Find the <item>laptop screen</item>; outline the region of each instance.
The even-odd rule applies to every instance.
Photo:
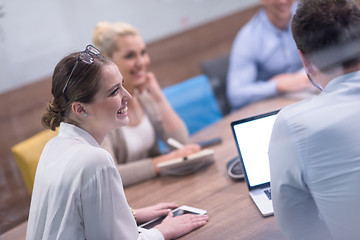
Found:
[[[241,161],[244,169],[244,174],[250,191],[253,187],[269,185],[270,181],[270,171],[268,155],[268,148],[273,125],[279,110],[267,113],[236,121],[232,122],[231,124],[235,140]]]

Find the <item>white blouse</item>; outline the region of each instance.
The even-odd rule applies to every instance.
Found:
[[[164,239],[159,230],[153,229],[139,235],[137,229],[136,223],[126,200],[120,176],[111,156],[106,150],[102,149],[93,137],[85,131],[71,124],[61,123],[58,135],[47,143],[42,153],[37,169],[32,196],[26,236],[26,240],[37,239],[88,239]]]
[[[131,162],[142,159],[148,158],[150,152],[154,144],[156,139],[154,127],[152,125],[147,115],[145,113],[139,125],[135,126],[130,126],[132,127],[126,126],[121,128],[124,136],[127,148],[127,153],[128,151],[126,162]]]

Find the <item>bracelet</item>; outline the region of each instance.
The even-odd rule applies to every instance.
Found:
[[[132,213],[135,220],[136,222],[136,212],[135,211],[131,206],[130,209]]]

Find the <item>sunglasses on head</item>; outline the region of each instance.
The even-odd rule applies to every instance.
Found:
[[[68,97],[66,95],[66,91],[69,84],[71,78],[73,74],[79,63],[79,62],[83,62],[90,65],[93,64],[94,60],[93,56],[97,56],[100,55],[100,51],[95,47],[92,45],[87,45],[85,50],[79,54],[78,58],[73,68],[72,69],[70,74],[66,82],[62,91],[62,93],[64,97],[67,102],[69,101]]]

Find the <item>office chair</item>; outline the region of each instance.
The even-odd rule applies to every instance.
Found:
[[[205,75],[209,78],[212,87],[220,107],[223,115],[227,115],[231,110],[227,97],[226,91],[227,73],[229,62],[229,55],[224,56],[205,61],[200,64],[200,67]]]
[[[208,79],[205,75],[199,75],[165,88],[164,87],[163,91],[171,105],[177,113],[183,120],[187,126],[190,135],[211,124],[221,119],[222,115],[221,111]]]
[[[32,192],[35,176],[37,165],[42,151],[47,142],[58,134],[58,128],[55,132],[49,129],[47,129],[13,146],[11,149],[18,167],[28,190],[31,194]]]

